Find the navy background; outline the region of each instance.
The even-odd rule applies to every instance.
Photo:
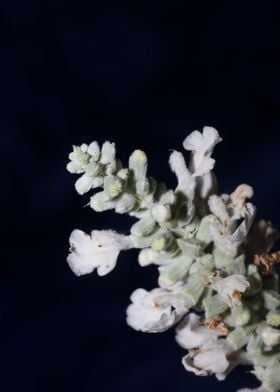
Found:
[[[65,260],[68,250],[68,237],[73,228],[90,229],[114,228],[125,232],[131,223],[130,219],[110,213],[98,214],[83,206],[88,202],[88,196],[81,197],[73,190],[76,177],[66,172],[65,167],[72,144],[108,140],[117,142],[119,156],[125,162],[133,148],[143,148],[150,158],[150,174],[174,187],[175,181],[168,168],[169,148],[182,149],[182,141],[188,133],[205,125],[216,126],[224,140],[216,149],[217,169],[221,192],[229,192],[242,181],[254,185],[259,216],[270,219],[280,226],[279,149],[280,136],[279,93],[279,12],[277,2],[245,1],[166,0],[136,1],[61,1],[23,1],[9,0],[0,4],[0,59],[1,201],[0,352],[0,392],[99,391],[137,391],[157,392],[197,390],[234,391],[241,386],[258,384],[245,370],[234,371],[224,384],[212,378],[199,378],[185,372],[180,363],[184,351],[174,343],[173,331],[162,334],[144,334],[133,331],[125,324],[125,309],[129,302],[129,295],[137,287],[153,288],[157,282],[154,268],[141,269],[136,262],[137,252],[131,251],[121,255],[117,268],[110,275],[100,278],[93,274],[78,278],[70,271]]]

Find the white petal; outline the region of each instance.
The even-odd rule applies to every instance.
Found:
[[[99,159],[100,155],[100,149],[99,145],[97,141],[94,141],[89,145],[87,150],[88,154],[92,156],[95,162],[96,161]]]
[[[163,332],[169,328],[181,318],[182,307],[180,307],[180,300],[170,293],[157,287],[149,292],[143,289],[137,289],[132,293],[131,298],[132,303],[127,307],[127,323],[136,330],[139,330],[143,332]]]
[[[227,226],[222,225],[217,222],[212,224],[209,228],[210,234],[214,242],[226,252],[233,256],[235,256],[240,246],[245,240],[247,236],[253,222],[255,215],[255,207],[251,203],[247,203],[243,211],[244,219],[240,225],[232,232],[235,227],[236,223],[230,219]]]
[[[227,210],[224,200],[220,197],[216,195],[211,195],[208,202],[210,210],[215,216],[217,216],[222,223],[228,225],[229,219],[230,219]]]
[[[77,276],[85,274],[92,272],[97,265],[96,259],[91,257],[92,243],[91,237],[87,234],[80,230],[75,230],[71,233],[69,241],[71,246],[71,253],[67,256],[67,261],[70,267]]]
[[[73,160],[75,161],[71,161],[67,164],[66,169],[71,173],[78,173],[78,174],[83,172],[83,170],[81,166],[82,166],[80,162]]]
[[[268,326],[262,331],[261,335],[266,346],[271,347],[279,344],[280,342],[280,330]]]
[[[178,181],[178,189],[188,195],[193,195],[193,194],[195,187],[195,182],[186,166],[185,160],[183,156],[180,152],[176,151],[173,151],[170,156],[169,162],[170,164],[171,170],[176,174]]]
[[[232,219],[238,220],[239,219],[244,216],[244,212],[247,206],[246,204],[246,200],[252,197],[254,192],[252,187],[246,184],[240,184],[234,191],[230,196],[230,202],[228,203],[228,207],[231,212]]]
[[[203,133],[198,132],[200,131],[195,131],[191,133],[191,134],[187,136],[183,143],[183,145],[185,149],[190,151],[197,152],[209,155],[211,154],[216,144],[217,144],[222,141],[221,137],[220,137],[218,132],[215,128],[206,126],[203,129]]]
[[[68,256],[67,260],[70,267],[76,275],[83,275],[92,272],[96,267],[98,275],[102,276],[110,272],[115,267],[119,253],[122,249],[128,249],[133,246],[131,238],[127,236],[116,233],[112,231],[92,231],[91,236],[79,230],[74,230],[70,236],[71,252]]]
[[[77,192],[82,195],[89,191],[91,189],[93,181],[93,177],[88,175],[85,173],[76,181],[75,186]]]
[[[211,154],[215,145],[222,141],[222,139],[219,135],[218,131],[214,128],[213,127],[205,126],[203,129],[203,135],[205,143],[205,146],[207,146],[207,152]]]
[[[198,165],[197,165],[194,173],[193,174],[195,177],[202,176],[207,174],[213,169],[215,165],[215,161],[213,158],[207,157],[203,157],[200,161]]]
[[[151,214],[153,218],[156,222],[161,223],[165,222],[171,219],[171,209],[169,204],[164,205],[164,204],[159,203],[155,203],[151,210]]]
[[[100,163],[105,164],[109,164],[114,160],[116,152],[115,145],[115,143],[112,143],[108,141],[105,141],[102,146],[101,153]]]
[[[223,334],[209,328],[201,323],[201,317],[193,313],[189,313],[179,325],[176,330],[176,335],[175,339],[180,346],[186,349],[190,349],[199,347],[203,341],[210,339],[216,339]]]
[[[227,360],[225,355],[219,350],[211,350],[213,351],[205,352],[201,352],[196,355],[194,359],[194,365],[199,368],[205,369],[213,373],[221,373],[225,372],[229,365],[229,363]]]
[[[191,164],[192,168],[192,172],[194,176],[200,176],[204,175],[208,173],[213,169],[215,162],[211,157],[211,155],[216,144],[222,140],[219,135],[216,129],[209,127],[203,127],[203,133],[196,131],[193,132],[184,140],[183,145],[186,150],[192,151],[192,160]]]
[[[212,280],[211,287],[219,293],[224,302],[225,302],[231,307],[239,305],[241,302],[237,294],[242,293],[249,287],[249,283],[243,275],[237,274],[232,275],[225,278],[222,278],[218,276],[213,277]]]
[[[189,354],[183,358],[182,362],[186,370],[192,371],[197,375],[205,376],[215,373],[221,374],[225,372],[229,366],[229,362],[227,356],[231,351],[231,349],[227,342],[223,339],[217,340],[210,340],[203,342],[199,350],[191,350]]]
[[[235,242],[241,243],[245,240],[252,225],[253,221],[255,217],[256,210],[252,203],[247,203],[245,208],[244,211],[244,219],[243,221],[232,235],[232,241]]]
[[[130,298],[133,303],[141,302],[145,297],[147,293],[147,291],[146,290],[142,288],[140,288],[136,289],[131,295]]]
[[[204,140],[202,135],[203,134],[196,130],[194,131],[186,137],[183,143],[183,146],[186,150],[191,151],[198,151],[202,149],[204,144]]]
[[[211,194],[216,192],[217,190],[217,181],[215,176],[213,172],[210,172],[201,177],[196,178],[197,185],[197,189],[201,198],[205,199]]]
[[[234,204],[241,203],[239,202],[244,203],[245,200],[253,197],[254,192],[252,187],[246,184],[242,184],[238,186],[230,196],[231,199]]]
[[[155,251],[154,251],[150,248],[144,248],[139,252],[138,259],[139,264],[143,267],[151,264],[154,263],[160,259],[159,253]]]

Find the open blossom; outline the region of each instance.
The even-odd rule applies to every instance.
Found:
[[[249,287],[249,283],[243,275],[237,274],[232,275],[225,278],[221,278],[220,276],[216,276],[210,277],[211,287],[212,288],[217,291],[223,300],[229,307],[233,307],[241,304],[241,294]]]
[[[178,344],[182,347],[186,349],[191,349],[199,347],[204,341],[211,339],[218,339],[218,337],[223,335],[223,334],[215,330],[209,328],[205,325],[202,324],[201,317],[194,313],[189,313],[179,325],[176,330],[176,340]]]
[[[230,361],[228,357],[233,351],[232,346],[224,339],[209,339],[201,343],[199,349],[191,349],[187,355],[182,358],[182,363],[186,370],[193,372],[197,375],[204,376],[215,374],[219,380],[225,378],[225,374],[230,365]]]
[[[204,127],[202,133],[198,131],[193,132],[184,140],[183,145],[186,150],[191,151],[190,171],[196,180],[196,191],[200,198],[205,199],[212,193],[216,191],[217,185],[216,178],[212,170],[216,161],[211,157],[215,145],[222,141],[216,129],[211,127]]]
[[[215,178],[211,172],[216,161],[211,157],[215,145],[222,141],[216,129],[211,127],[204,127],[202,133],[198,131],[194,131],[184,140],[183,145],[185,149],[192,152],[189,168],[186,166],[183,154],[175,150],[170,156],[170,166],[172,170],[176,175],[178,180],[178,189],[186,194],[189,198],[191,202],[194,196],[194,191],[197,186],[200,194],[203,198],[207,196],[210,191],[215,187]]]
[[[215,195],[212,195],[209,199],[209,206],[212,213],[218,218],[216,222],[211,225],[210,230],[210,234],[214,242],[217,246],[221,248],[227,253],[233,256],[236,255],[240,246],[245,240],[248,234],[252,224],[255,217],[255,207],[251,203],[247,203],[243,206],[242,215],[243,221],[237,226],[237,222],[234,218],[229,215],[227,210],[222,202],[222,198]]]
[[[70,267],[76,275],[81,275],[90,273],[96,268],[99,276],[103,276],[112,271],[116,264],[118,256],[121,250],[132,248],[132,242],[129,236],[122,235],[109,230],[100,230],[102,231],[93,230],[90,235],[80,230],[75,230],[71,233],[69,241],[71,246],[70,249],[71,253],[67,256],[67,261]]]
[[[127,323],[136,330],[144,332],[162,332],[166,330],[176,323],[187,311],[191,304],[189,304],[178,295],[166,291],[166,290],[159,288],[154,289],[149,292],[144,289],[140,288],[134,291],[131,296],[132,305],[131,303],[127,309]]]
[[[192,151],[192,160],[191,164],[192,168],[192,172],[197,176],[201,176],[207,173],[214,168],[215,160],[210,157],[216,144],[217,144],[222,140],[219,134],[215,128],[211,127],[205,126],[202,133],[198,131],[193,132],[184,140],[183,145],[186,150]]]

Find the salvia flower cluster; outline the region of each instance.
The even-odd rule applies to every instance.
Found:
[[[171,152],[169,161],[171,169],[177,177],[177,186],[174,191],[147,175],[147,156],[142,150],[132,152],[126,168],[116,156],[115,144],[107,141],[101,146],[95,141],[88,145],[75,146],[69,156],[68,171],[80,175],[75,184],[76,191],[81,195],[91,191],[89,206],[98,212],[112,209],[121,214],[128,214],[136,219],[128,235],[120,234],[112,230],[94,230],[89,234],[75,229],[70,236],[70,253],[66,261],[77,276],[97,271],[98,275],[102,276],[112,271],[122,250],[136,248],[140,250],[138,260],[141,266],[155,264],[158,268],[158,286],[150,291],[138,287],[131,295],[131,303],[127,309],[127,323],[136,330],[147,332],[162,332],[176,325],[176,342],[187,351],[181,362],[186,370],[201,376],[214,375],[221,381],[239,364],[253,365],[253,374],[260,380],[260,387],[254,390],[261,392],[276,392],[280,390],[280,300],[278,276],[274,267],[280,259],[280,252],[273,251],[273,247],[279,236],[269,221],[262,220],[254,223],[255,207],[249,200],[253,195],[253,190],[248,184],[241,184],[230,194],[217,195],[217,182],[212,170],[216,161],[212,158],[213,149],[222,139],[213,127],[204,127],[203,132],[193,131],[183,142],[184,149],[190,152],[190,159],[187,165],[183,153],[176,151]]]

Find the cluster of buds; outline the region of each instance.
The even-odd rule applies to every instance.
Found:
[[[214,127],[204,127],[203,132],[193,131],[183,142],[184,149],[190,152],[190,160],[187,164],[182,153],[174,150],[170,156],[170,167],[177,177],[177,188],[172,190],[147,175],[148,158],[142,150],[132,152],[126,168],[116,157],[115,144],[106,141],[101,148],[97,142],[74,147],[67,168],[71,173],[82,174],[75,184],[76,189],[80,195],[98,189],[90,198],[89,206],[96,211],[114,210],[119,214],[127,213],[136,220],[126,235],[110,230],[93,230],[89,235],[80,230],[74,230],[70,237],[70,253],[67,260],[74,273],[78,275],[90,273],[96,269],[101,277],[115,268],[120,251],[133,248],[139,249],[138,261],[142,267],[155,263],[159,271],[158,286],[150,291],[138,287],[131,295],[131,303],[127,309],[127,323],[136,330],[147,332],[162,332],[176,325],[176,342],[188,351],[181,361],[186,370],[201,376],[214,375],[221,381],[239,364],[252,365],[252,371],[261,382],[261,386],[255,391],[264,392],[280,392],[280,299],[278,275],[274,268],[280,259],[280,252],[271,252],[280,235],[268,221],[254,222],[255,208],[249,200],[253,195],[253,189],[247,184],[240,185],[230,194],[217,195],[217,182],[212,170],[215,164],[212,154],[215,146],[222,140]]]

